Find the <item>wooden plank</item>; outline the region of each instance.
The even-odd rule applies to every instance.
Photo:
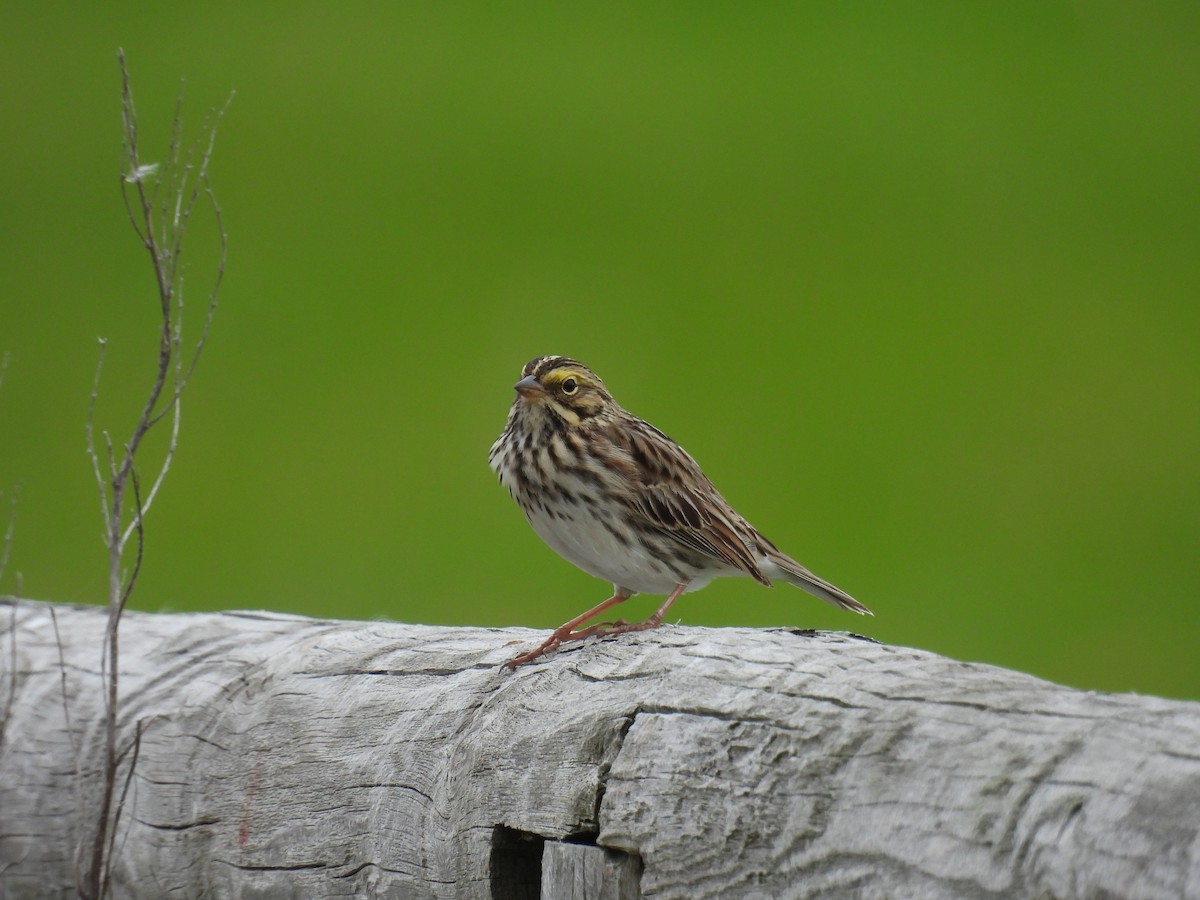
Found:
[[[541,897],[556,900],[640,900],[641,863],[637,857],[596,846],[549,841],[543,847]]]
[[[835,634],[671,627],[572,648],[513,673],[500,665],[517,651],[508,642],[540,640],[541,632],[317,620],[272,614],[128,615],[122,631],[120,732],[125,742],[140,728],[142,737],[115,843],[113,896],[345,896],[506,900],[543,894],[544,877],[594,880],[589,843],[641,860],[640,892],[653,898],[886,897],[1200,898],[1200,704],[1066,689],[1025,675]],[[0,897],[72,897],[75,857],[95,803],[102,717],[100,668],[103,609],[56,606],[59,646],[49,604],[0,600]]]

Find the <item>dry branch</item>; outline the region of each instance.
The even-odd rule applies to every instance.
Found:
[[[120,741],[141,740],[110,862],[116,896],[615,897],[674,897],[1200,898],[1200,704],[1071,690],[1016,673],[835,634],[673,627],[574,648],[514,673],[500,667],[533,632],[315,620],[271,614],[127,615],[123,635]],[[80,808],[77,780],[101,776],[105,709],[99,663],[105,611],[23,601],[16,609],[16,696],[0,758],[0,895],[11,898],[73,894],[74,837],[89,811]],[[56,608],[62,661],[51,615]]]
[[[154,378],[130,436],[116,451],[109,431],[101,431],[107,465],[102,469],[95,434],[95,411],[107,343],[102,337],[85,427],[86,445],[100,497],[108,559],[108,616],[100,667],[106,678],[104,775],[98,787],[92,836],[83,843],[77,869],[77,892],[86,900],[101,900],[111,893],[110,864],[125,797],[114,802],[120,758],[137,749],[137,733],[132,744],[118,747],[116,729],[120,691],[120,623],[126,604],[136,585],[143,559],[145,517],[170,469],[178,444],[182,396],[206,343],[225,271],[227,240],[220,209],[208,179],[217,128],[226,108],[212,112],[202,125],[199,137],[186,149],[183,142],[182,89],[177,100],[168,151],[162,163],[144,163],[139,146],[139,125],[124,52],[117,50],[122,82],[121,96],[124,155],[120,186],[129,221],[150,257],[158,291],[159,343]],[[184,278],[183,251],[189,225],[202,196],[208,201],[219,243],[205,321],[189,353],[183,348]],[[171,434],[148,491],[143,496],[139,471],[141,446],[148,433],[167,415],[171,416]],[[135,536],[138,542],[132,569],[125,571],[127,543]]]

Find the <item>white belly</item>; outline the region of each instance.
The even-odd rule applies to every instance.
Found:
[[[591,507],[582,504],[549,512],[542,509],[532,509],[528,518],[535,531],[555,551],[581,569],[618,587],[640,593],[667,594],[679,583],[681,574],[632,536],[628,545],[620,540]],[[695,590],[707,584],[712,576],[689,573],[693,577],[688,590]],[[672,561],[677,570],[680,563]]]
[[[689,591],[703,587],[716,575],[743,574],[718,563],[697,572],[694,560],[691,568],[675,557],[672,542],[660,536],[649,545],[619,523],[620,511],[612,508],[598,495],[594,482],[575,474],[556,471],[548,447],[537,448],[525,464],[545,480],[554,478],[564,493],[545,497],[526,495],[526,480],[514,475],[513,447],[499,441],[494,445],[491,465],[525,513],[534,530],[557,553],[591,575],[633,592],[666,595],[682,581],[687,581]],[[583,497],[596,497],[595,503],[586,502]]]

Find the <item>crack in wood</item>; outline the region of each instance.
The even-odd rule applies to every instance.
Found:
[[[186,831],[190,829],[216,825],[220,824],[223,820],[217,817],[202,818],[194,821],[178,823],[165,823],[153,822],[136,816],[135,820],[138,824],[161,831]]]

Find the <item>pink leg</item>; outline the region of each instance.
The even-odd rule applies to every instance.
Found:
[[[555,649],[563,643],[585,639],[592,636],[606,636],[635,631],[648,630],[659,627],[665,614],[687,587],[688,581],[677,584],[656,613],[642,623],[630,623],[623,621],[612,623],[602,623],[576,631],[576,627],[628,598],[633,594],[619,591],[616,595],[560,627],[540,646],[509,661],[506,665],[511,668],[526,664]]]
[[[533,650],[518,656],[506,663],[507,667],[512,668],[526,664],[555,649],[565,642],[584,639],[592,633],[597,626],[578,632],[574,630],[584,622],[602,613],[608,609],[628,599],[633,594],[619,589],[614,596],[561,626],[552,633],[543,643]]]
[[[587,634],[579,633],[583,636],[597,635],[601,637],[653,629],[660,626],[666,613],[673,604],[686,589],[689,582],[678,583],[661,606],[650,618],[640,623],[631,623],[620,621],[608,627],[602,624],[586,629]]]

